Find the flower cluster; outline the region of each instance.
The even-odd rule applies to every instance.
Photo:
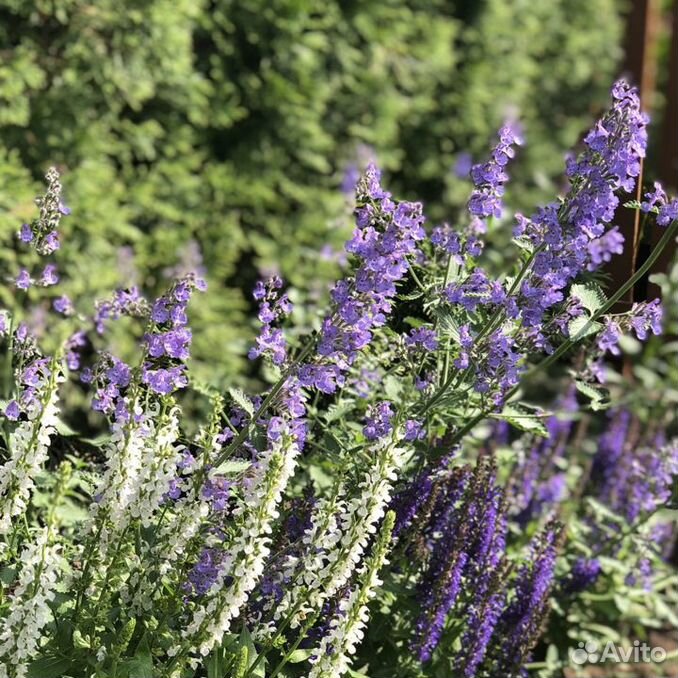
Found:
[[[670,200],[659,182],[655,182],[653,191],[645,193],[645,200],[641,202],[640,209],[646,213],[653,212],[657,214],[657,223],[662,226],[666,226],[672,221],[678,219],[678,199]]]
[[[317,349],[317,359],[299,367],[299,380],[303,386],[316,388],[324,393],[332,393],[345,382],[345,373],[356,358],[358,352],[370,343],[374,331],[385,323],[392,309],[397,283],[404,278],[408,270],[408,258],[417,253],[417,243],[424,238],[422,207],[420,203],[397,202],[381,187],[379,170],[371,164],[357,186],[356,230],[345,249],[356,258],[356,270],[353,276],[338,281],[332,291],[333,311],[324,319]]]
[[[141,294],[137,287],[133,287],[126,289],[117,289],[110,299],[97,301],[94,320],[96,329],[99,334],[103,334],[105,330],[105,322],[110,319],[114,320],[120,317],[125,316],[145,318],[149,313],[148,303]]]
[[[55,597],[60,564],[58,547],[49,543],[49,530],[44,528],[33,542],[28,544],[23,550],[19,559],[20,571],[17,583],[11,594],[9,601],[9,612],[0,622],[0,678],[25,678],[28,674],[29,662],[38,654],[41,642],[43,629],[52,619],[50,604]]]
[[[58,171],[52,167],[46,173],[47,190],[44,195],[35,199],[40,211],[39,216],[30,223],[24,223],[19,232],[18,237],[22,242],[31,244],[40,255],[49,255],[59,249],[59,225],[62,217],[70,214],[70,209],[63,203],[61,195],[62,188]]]
[[[250,349],[248,356],[253,359],[263,356],[269,357],[274,364],[280,366],[284,364],[287,358],[287,346],[282,330],[274,326],[291,313],[292,305],[287,295],[278,293],[283,284],[280,277],[275,276],[266,281],[259,281],[255,287],[253,296],[260,303],[258,317],[262,324],[262,328],[256,340],[256,345]]]
[[[184,387],[188,384],[185,372],[185,363],[189,357],[189,350],[192,338],[191,331],[188,327],[187,306],[194,289],[202,291],[206,289],[205,282],[195,276],[189,275],[175,283],[166,294],[158,298],[153,304],[150,311],[150,326],[144,336],[147,357],[141,368],[141,381],[158,395],[169,395],[177,389]]]
[[[534,251],[534,260],[530,273],[520,285],[518,304],[523,322],[529,327],[538,327],[548,309],[563,299],[563,289],[584,269],[594,270],[596,261],[600,265],[621,246],[622,235],[615,231],[613,235],[606,233],[606,227],[613,219],[619,200],[616,194],[619,190],[631,191],[640,171],[640,163],[645,154],[647,118],[641,111],[637,91],[622,80],[612,90],[613,106],[585,137],[586,150],[579,158],[568,161],[567,172],[572,187],[561,203],[553,203],[541,209],[529,219],[520,218],[515,234],[528,239]]]
[[[508,180],[508,176],[505,170],[506,165],[515,154],[514,145],[520,145],[522,141],[512,126],[506,125],[499,130],[499,142],[492,151],[491,158],[487,163],[474,165],[471,169],[471,177],[475,187],[468,204],[469,211],[472,215],[480,218],[493,217],[500,218],[503,211],[502,197],[505,190],[504,185]]]

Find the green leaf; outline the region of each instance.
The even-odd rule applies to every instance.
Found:
[[[130,678],[154,678],[153,661],[151,651],[145,636],[139,644],[134,657],[121,662],[121,669]]]
[[[591,282],[583,284],[573,284],[571,287],[571,296],[579,300],[584,308],[592,315],[601,309],[605,305],[607,298],[599,286]]]
[[[388,399],[392,401],[396,401],[399,399],[402,389],[402,384],[396,377],[392,375],[388,375],[383,381],[383,385],[384,391]]]
[[[73,667],[73,663],[70,658],[54,657],[44,657],[32,662],[28,670],[28,674],[29,678],[68,678],[68,671]]]
[[[306,660],[318,650],[312,648],[304,649],[299,648],[295,650],[291,653],[287,659],[288,662],[293,664],[302,662]]]
[[[207,678],[226,678],[226,671],[227,663],[224,657],[224,648],[221,646],[214,649],[207,659],[205,666],[207,673]]]
[[[231,459],[225,461],[214,470],[215,473],[225,475],[236,475],[244,472],[251,466],[251,462],[249,461],[238,459]]]
[[[609,393],[607,390],[579,380],[575,380],[575,385],[578,391],[590,399],[590,406],[592,410],[597,411],[607,408],[610,404],[608,398]]]
[[[247,656],[248,668],[251,670],[249,675],[255,678],[265,678],[265,670],[266,660],[259,661],[253,671],[251,668],[257,659],[258,655],[250,634],[247,628],[243,627],[239,640],[239,647],[247,647]]]
[[[519,430],[535,434],[544,437],[548,435],[544,422],[545,415],[541,414],[535,414],[523,406],[516,404],[509,404],[504,407],[503,412],[492,415],[494,418],[506,421]]]
[[[571,339],[576,340],[580,340],[588,336],[596,334],[602,329],[602,325],[596,321],[591,321],[587,316],[580,316],[573,319],[568,325],[568,333]]]
[[[255,411],[252,403],[245,393],[239,388],[232,387],[228,389],[228,390],[231,397],[236,404],[248,413],[251,418],[254,415]]]

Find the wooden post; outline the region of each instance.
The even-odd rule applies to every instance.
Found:
[[[631,9],[626,19],[625,60],[624,73],[631,83],[638,87],[641,104],[644,110],[649,112],[652,108],[656,81],[656,40],[660,17],[659,0],[634,0],[631,4]],[[620,205],[616,215],[615,222],[626,240],[623,253],[614,257],[605,269],[612,279],[610,293],[617,289],[634,274],[637,268],[640,240],[640,215]],[[614,312],[625,312],[635,300],[634,290],[630,290],[613,309]],[[642,170],[637,183],[635,199],[641,195],[643,180]]]
[[[670,194],[675,197],[678,190],[678,0],[674,0],[672,12],[672,33],[668,69],[667,95],[661,137],[658,171],[659,179]],[[665,272],[675,257],[676,246],[673,242],[671,247],[667,247],[654,265],[651,273]],[[656,245],[662,234],[663,228],[653,225],[651,236],[652,246]],[[659,287],[650,283],[648,291],[649,298],[658,297],[660,293]]]

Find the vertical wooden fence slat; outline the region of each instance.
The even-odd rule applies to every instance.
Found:
[[[652,105],[656,79],[656,41],[660,17],[659,0],[634,0],[626,20],[625,58],[624,73],[629,80],[638,87],[642,106],[647,112]],[[614,257],[604,269],[611,277],[610,293],[616,290],[636,272],[639,249],[640,233],[639,214],[620,206],[617,211],[615,221],[624,237],[625,244],[623,253]],[[634,290],[630,290],[613,309],[614,312],[625,312],[634,301]],[[638,197],[643,181],[642,172],[637,183],[636,194],[631,197]]]
[[[678,191],[678,0],[674,0],[672,12],[672,33],[669,57],[667,91],[667,97],[663,123],[661,131],[659,163],[658,169],[660,181],[674,197]],[[653,267],[651,273],[666,271],[676,253],[676,247],[674,242],[662,254]],[[653,247],[661,237],[663,231],[661,227],[654,226],[651,235],[651,240]],[[650,298],[659,296],[659,288],[655,285],[650,284],[648,294]]]

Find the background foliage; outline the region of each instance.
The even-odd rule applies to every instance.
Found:
[[[466,199],[467,189],[451,172],[462,148],[482,158],[497,127],[506,117],[519,117],[529,144],[515,167],[510,199],[517,206],[534,203],[561,172],[563,152],[577,139],[603,101],[617,65],[620,22],[614,0],[483,1],[401,0],[354,2],[295,0],[155,0],[93,3],[82,0],[3,0],[0,4],[0,228],[5,237],[29,216],[44,171],[51,163],[60,166],[73,214],[64,232],[69,278],[65,288],[83,312],[91,312],[92,300],[114,286],[137,283],[155,293],[176,266],[194,266],[202,253],[213,292],[197,301],[194,316],[196,363],[214,381],[244,370],[244,350],[253,332],[246,314],[250,290],[259,270],[276,268],[302,292],[320,294],[336,273],[336,264],[317,255],[324,245],[339,246],[349,231],[348,202],[339,190],[348,168],[373,153],[391,176],[388,185],[424,199],[433,218],[451,217],[452,208]]]

